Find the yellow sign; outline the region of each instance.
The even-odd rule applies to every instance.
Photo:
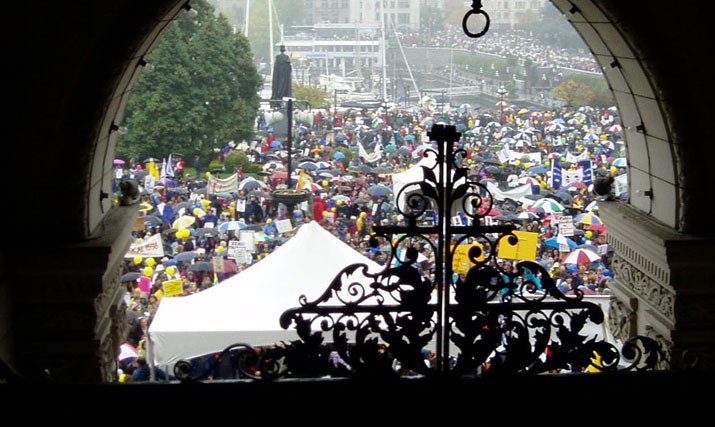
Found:
[[[182,283],[181,279],[173,279],[175,280],[170,280],[163,282],[163,292],[165,297],[169,297],[178,295],[182,295],[183,291]]]
[[[498,248],[498,257],[503,259],[520,260],[535,261],[537,249],[538,233],[530,232],[514,231],[513,233],[518,239],[517,244],[513,246],[509,244],[508,237],[501,239]]]
[[[467,274],[468,270],[475,264],[468,258],[469,250],[473,247],[477,247],[482,249],[482,254],[476,259],[479,261],[484,261],[483,252],[483,247],[478,243],[473,244],[467,244],[459,245],[456,249],[454,253],[452,264],[452,268],[455,273],[460,274]]]

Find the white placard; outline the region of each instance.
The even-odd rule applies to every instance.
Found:
[[[241,243],[244,243],[246,250],[252,253],[255,253],[255,231],[248,231],[244,230],[239,233]]]
[[[300,208],[301,210],[305,212],[309,211],[308,210],[308,202],[306,201],[302,202],[301,201]]]
[[[601,244],[603,245],[599,245],[597,251],[598,254],[604,256],[602,255],[607,255],[608,249],[608,244]]]
[[[278,232],[282,234],[290,231],[294,229],[290,220],[291,219],[285,219],[283,220],[279,220],[275,222],[276,228]]]
[[[216,225],[212,222],[206,222],[208,223],[204,223],[204,228],[214,228],[215,226]]]
[[[238,199],[236,202],[236,211],[239,212],[245,212],[246,208],[246,200],[244,199]]]
[[[242,242],[234,240],[230,240],[232,241],[228,241],[228,246],[227,250],[228,254],[227,257],[232,259],[236,259],[236,251],[240,248],[244,248],[245,250],[245,246]]]
[[[562,216],[559,220],[559,234],[563,236],[569,237],[574,235],[574,231],[573,216]]]

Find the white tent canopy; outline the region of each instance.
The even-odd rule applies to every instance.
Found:
[[[214,287],[194,295],[183,297],[163,298],[149,329],[149,335],[154,364],[158,366],[171,365],[178,361],[220,351],[232,344],[241,342],[253,345],[267,345],[297,339],[294,329],[284,330],[279,326],[279,317],[285,310],[299,306],[299,296],[305,295],[309,301],[317,299],[341,270],[350,264],[361,263],[367,264],[371,273],[380,272],[382,267],[362,255],[314,222],[301,226],[295,236],[262,260],[244,271]]]

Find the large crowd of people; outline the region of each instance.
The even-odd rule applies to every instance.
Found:
[[[489,213],[489,223],[514,223],[519,230],[539,233],[536,261],[549,271],[562,292],[608,293],[608,282],[613,278],[609,263],[612,253],[605,244],[605,228],[597,218],[598,206],[588,187],[596,176],[622,176],[625,172],[621,136],[622,128],[615,108],[599,109],[588,107],[545,111],[507,106],[475,110],[466,105],[438,114],[418,107],[345,110],[337,114],[315,113],[312,119],[296,125],[291,186],[311,191],[311,203],[297,204],[293,212],[272,200],[271,192],[287,183],[285,140],[275,137],[270,126],[258,119],[261,139],[227,147],[216,155],[222,160],[233,151],[240,150],[262,171],[251,175],[241,167],[225,174],[237,173],[238,191],[214,194],[208,190],[208,178],[204,172],[186,173],[183,161],[172,160],[150,189],[145,185],[140,196],[144,226],[133,231],[132,240],[137,245],[161,234],[164,257],[127,257],[123,279],[127,288],[126,307],[130,327],[126,345],[136,350],[141,365],[148,326],[166,291],[163,285],[167,280],[180,281],[179,296],[191,295],[213,286],[264,258],[293,235],[294,231],[279,233],[277,223],[289,218],[295,226],[314,220],[359,252],[383,266],[393,262],[384,247],[372,247],[368,242],[375,225],[404,224],[404,217],[394,201],[392,176],[415,166],[432,146],[427,133],[435,123],[452,124],[462,133],[463,165],[469,168],[471,179],[493,186],[500,195]],[[226,259],[223,273],[213,273],[212,258],[228,256],[232,241],[240,241],[243,230],[253,232],[255,251],[238,260]],[[135,179],[142,183],[159,169],[156,164],[117,160],[118,182]],[[417,267],[426,279],[434,278],[434,257],[427,244],[415,245],[423,256]],[[598,256],[588,262],[566,263],[567,256],[580,247]],[[573,235],[559,234],[559,218],[568,214],[574,218]],[[504,272],[514,270],[517,260],[494,258]],[[126,375],[136,370],[136,363],[122,365]],[[517,196],[509,192],[526,188],[530,191]],[[145,374],[138,370],[137,381]]]
[[[590,53],[583,48],[558,48],[540,43],[534,37],[524,30],[491,31],[476,43],[465,35],[462,30],[452,29],[428,33],[422,32],[400,34],[403,45],[411,47],[433,47],[463,49],[473,52],[479,52],[497,55],[501,57],[514,57],[530,61],[537,66],[546,67],[554,66],[592,72],[600,72],[600,68]]]

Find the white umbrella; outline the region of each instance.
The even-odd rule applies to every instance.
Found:
[[[541,207],[547,213],[559,213],[563,211],[563,206],[554,200],[550,198],[544,198],[537,201],[532,207]]]
[[[587,249],[580,248],[573,251],[562,261],[566,264],[580,264],[589,263],[600,260],[601,257],[596,253],[592,251]]]

